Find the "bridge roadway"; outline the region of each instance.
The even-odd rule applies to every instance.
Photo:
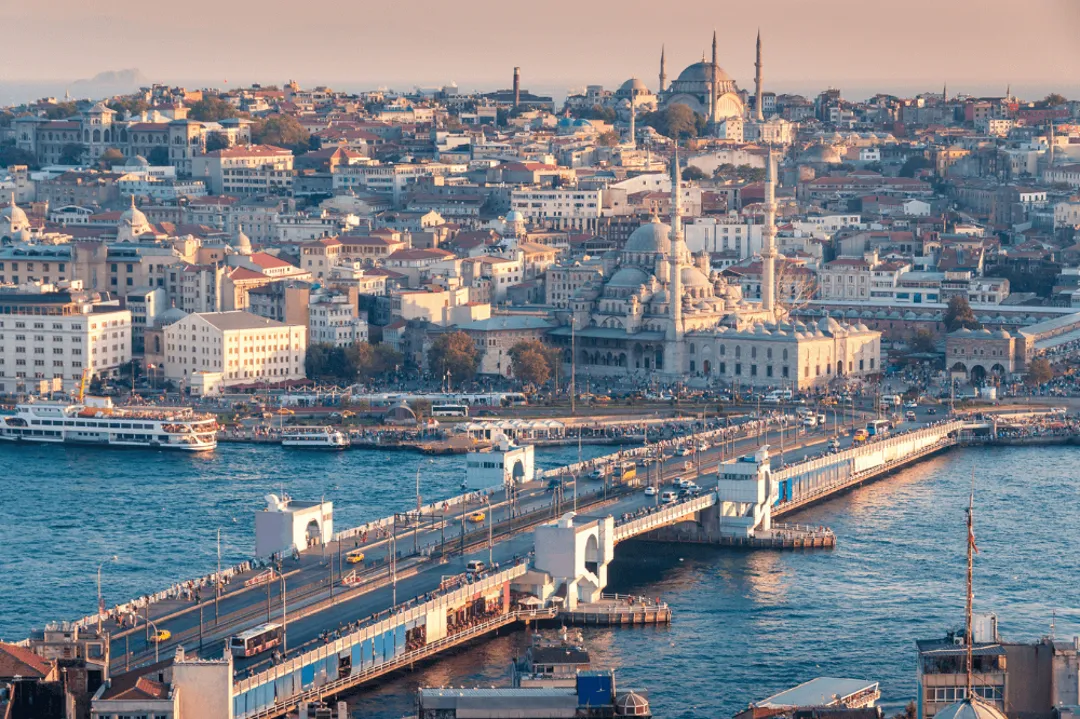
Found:
[[[460,575],[471,558],[502,565],[533,550],[530,529],[573,508],[573,481],[560,501],[540,482],[521,488],[509,502],[500,490],[491,497],[491,504],[475,501],[453,507],[445,516],[427,517],[420,527],[399,528],[394,540],[383,538],[360,545],[351,539],[303,552],[298,561],[288,557],[281,563],[287,589],[289,655],[310,647],[323,633],[387,610],[393,605],[438,589],[445,577]],[[260,570],[235,577],[217,603],[209,591],[200,604],[177,599],[152,605],[149,616],[157,628],[172,633],[157,649],[166,656],[182,643],[186,651],[208,657],[220,657],[227,637],[265,621],[281,621],[280,580],[275,572],[273,581],[261,586],[244,587],[242,583]],[[662,490],[670,487],[675,478],[714,474],[718,463],[734,453],[742,455],[767,442],[774,448],[774,467],[779,468],[779,432],[773,431],[714,446],[694,457],[670,457],[664,461]],[[647,506],[659,504],[659,496],[646,496],[642,490],[607,486],[601,481],[582,478],[577,490],[581,516],[632,515]],[[112,624],[112,670],[154,662],[155,646],[146,640],[149,633],[141,616],[134,628],[121,629]],[[822,452],[834,426],[830,421],[828,436],[822,430],[800,431],[797,444],[790,429],[785,432],[784,460],[789,464]],[[365,566],[356,567],[343,562],[343,555],[356,546],[365,548]],[[357,567],[365,582],[351,590],[340,583],[342,568],[347,573]],[[238,659],[238,677],[267,663],[267,658]],[[395,540],[399,553],[396,587],[390,580],[389,554]],[[640,470],[639,478],[657,484],[656,466]],[[478,525],[467,521],[468,514],[484,510],[487,521]],[[899,430],[912,429],[936,418],[924,416],[914,423],[906,423]],[[840,438],[841,447],[851,446],[851,436]],[[487,544],[489,530],[494,541],[489,555]],[[693,470],[684,469],[686,461],[693,462]],[[334,577],[333,598],[330,583],[331,570]]]

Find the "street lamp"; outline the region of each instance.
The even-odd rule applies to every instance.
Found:
[[[100,632],[102,628],[101,617],[105,610],[102,594],[102,568],[105,563],[118,561],[118,555],[113,555],[100,563],[99,564],[97,570],[97,583],[98,605],[98,631]]]
[[[284,657],[287,652],[287,590],[285,577],[281,571],[271,564],[270,569],[272,580],[273,574],[276,570],[281,582],[282,612],[282,656]]]
[[[146,620],[149,625],[153,627],[154,631],[153,640],[155,652],[155,664],[159,662],[160,633],[160,631],[155,622],[147,617]]]

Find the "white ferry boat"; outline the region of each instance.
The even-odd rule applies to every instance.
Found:
[[[343,449],[349,446],[349,439],[341,432],[336,430],[329,426],[310,426],[306,427],[290,427],[282,435],[282,446],[287,447],[310,448]]]
[[[17,405],[15,414],[0,417],[0,439],[11,441],[82,444],[124,447],[140,447],[197,451],[213,450],[216,446],[217,421],[213,415],[196,413],[189,407],[115,407],[110,398],[88,397],[80,404],[70,404],[42,402]]]

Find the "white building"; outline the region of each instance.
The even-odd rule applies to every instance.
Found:
[[[357,305],[347,295],[312,297],[309,307],[309,344],[328,344],[338,347],[345,347],[368,340],[368,323],[357,315]]]
[[[221,373],[224,386],[281,382],[305,379],[305,357],[307,345],[307,328],[302,325],[290,325],[241,311],[193,313],[165,328],[165,378],[178,383],[190,382],[191,374],[197,371]]]
[[[557,189],[521,190],[512,192],[511,203],[512,209],[517,211],[532,221],[599,218],[601,214],[601,190]]]
[[[132,359],[132,313],[100,295],[83,292],[78,281],[60,286],[36,283],[0,289],[0,392],[30,392],[36,380],[60,379],[64,389],[70,391],[77,389],[85,368],[93,376],[112,377],[120,367]]]
[[[489,450],[470,452],[467,456],[467,481],[470,489],[486,489],[497,486],[520,485],[533,480],[535,470],[533,445],[517,445],[497,429],[493,429],[490,438],[494,444]]]
[[[289,149],[268,145],[251,145],[234,147],[215,151],[193,158],[193,178],[205,180],[212,194],[242,195],[251,194],[263,194],[291,189],[293,180],[293,153]]]
[[[685,227],[686,244],[691,252],[726,253],[736,253],[739,259],[745,259],[755,255],[760,255],[762,248],[762,233],[763,225],[746,223],[736,215],[730,215],[724,218],[699,217]]]

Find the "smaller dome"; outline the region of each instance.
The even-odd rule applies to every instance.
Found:
[[[626,287],[635,288],[648,282],[648,276],[643,270],[633,267],[622,267],[612,275],[606,284],[612,287]]]
[[[650,705],[647,699],[641,695],[633,691],[628,691],[627,693],[617,696],[615,702],[615,715],[620,717],[639,716],[648,716],[650,713]]]
[[[15,194],[11,191],[10,198],[10,204],[6,207],[0,210],[0,219],[6,222],[12,231],[17,231],[25,226],[29,226],[29,221],[25,211],[18,207],[15,201]]]
[[[623,252],[646,253],[654,253],[665,252],[670,243],[671,226],[660,222],[658,218],[654,216],[650,221],[640,226],[632,232],[623,248]]]
[[[252,254],[252,247],[250,239],[243,231],[242,225],[238,225],[238,231],[235,239],[233,245],[239,254],[248,255]]]
[[[804,163],[821,164],[840,164],[842,159],[836,149],[830,146],[822,144],[815,144],[806,149],[800,156],[799,161]]]
[[[136,165],[144,167],[150,167],[150,162],[143,155],[137,155],[129,161],[129,165],[134,166]]]
[[[525,218],[521,211],[513,210],[506,215],[505,220],[508,223],[515,222],[525,222]]]
[[[935,719],[1005,719],[1005,714],[994,706],[980,699],[973,697],[955,703],[941,710],[935,715]]]

